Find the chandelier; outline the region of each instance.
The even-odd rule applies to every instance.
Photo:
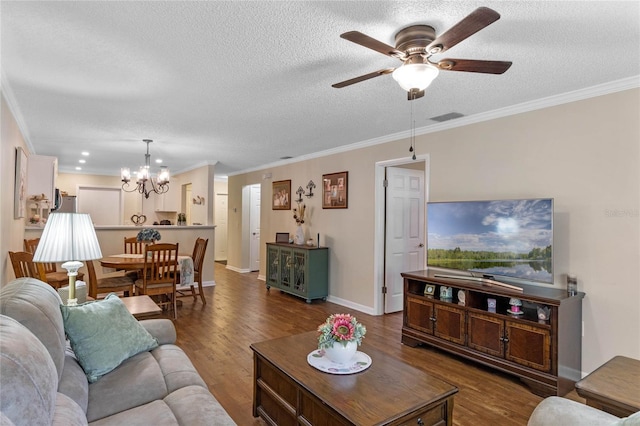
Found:
[[[137,181],[134,187],[129,190],[129,183],[131,180],[131,172],[129,168],[121,168],[122,189],[126,192],[134,192],[136,191],[143,195],[148,199],[151,192],[154,192],[160,194],[166,193],[169,189],[170,173],[168,167],[162,165],[156,177],[152,177],[150,174],[150,163],[149,144],[154,141],[147,139],[142,140],[147,146],[145,157],[145,165],[141,167],[137,173]]]

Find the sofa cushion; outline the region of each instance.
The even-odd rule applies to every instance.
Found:
[[[86,414],[88,402],[88,382],[84,371],[77,361],[70,347],[68,346],[62,376],[58,385],[58,391],[74,400]]]
[[[59,308],[61,300],[56,291],[48,284],[34,278],[19,278],[5,285],[0,291],[0,313],[15,319],[26,327],[42,342],[49,353],[57,370],[58,380],[62,377],[62,372],[64,364],[66,342],[63,323]]]
[[[77,403],[62,393],[58,393],[56,403],[53,422],[52,425],[69,426],[83,426],[88,424],[85,413]]]
[[[0,411],[17,426],[22,425],[30,425],[51,424],[54,414],[57,395],[58,378],[56,368],[47,350],[37,337],[18,321],[0,314],[0,340],[2,344],[2,349],[0,353],[0,387],[2,394],[0,401]]]
[[[105,375],[98,381],[89,385],[89,400],[87,414],[88,421],[91,422],[137,406],[143,405],[155,400],[164,398],[168,393],[162,371],[155,358],[148,352],[143,352],[128,359],[117,368]]]
[[[627,417],[619,419],[615,425],[618,426],[640,426],[640,411],[637,412]]]
[[[554,426],[561,425],[600,426],[612,426],[617,424],[618,417],[597,409],[578,402],[561,397],[553,396],[546,398],[540,402],[534,410],[528,421],[528,426]]]
[[[95,382],[105,374],[111,371],[127,359],[136,354],[150,350],[158,346],[158,342],[147,332],[129,312],[117,295],[109,294],[105,299],[74,306],[60,305],[66,333],[69,338],[72,348],[90,383]]]
[[[89,385],[89,400],[87,416],[90,422],[145,404],[157,399],[162,399],[172,392],[183,387],[195,385],[207,390],[206,385],[182,349],[174,345],[163,345],[149,352],[141,353],[123,362],[120,366],[104,376],[96,382]]]
[[[156,426],[177,425],[235,426],[236,424],[224,410],[207,389],[197,386],[188,386],[171,393],[162,400],[157,400],[150,403],[89,423],[93,426],[122,425],[152,425]]]

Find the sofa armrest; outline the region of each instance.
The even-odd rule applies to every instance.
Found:
[[[150,319],[146,320],[140,320],[139,322],[153,337],[157,339],[160,345],[167,344],[174,344],[177,337],[175,327],[171,320],[167,319]]]
[[[619,418],[605,412],[578,402],[557,396],[552,396],[544,399],[534,410],[528,422],[528,426],[555,426],[559,425],[572,426],[578,426],[595,425],[599,426],[614,425],[618,425]]]

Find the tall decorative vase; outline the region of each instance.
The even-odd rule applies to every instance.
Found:
[[[350,341],[345,344],[336,342],[335,341],[332,347],[324,349],[326,357],[331,361],[335,363],[341,364],[345,364],[349,362],[356,354],[358,345],[355,341]]]
[[[305,244],[304,231],[301,225],[298,225],[296,231],[294,238],[294,243],[297,245],[303,245]]]

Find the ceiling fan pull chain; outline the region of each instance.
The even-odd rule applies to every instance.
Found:
[[[414,146],[415,148],[415,126],[414,111],[413,102],[411,102],[411,122],[410,143],[410,147],[409,152],[412,153],[412,159],[415,160],[416,158],[415,151]],[[413,96],[415,96],[415,92],[412,92]]]

